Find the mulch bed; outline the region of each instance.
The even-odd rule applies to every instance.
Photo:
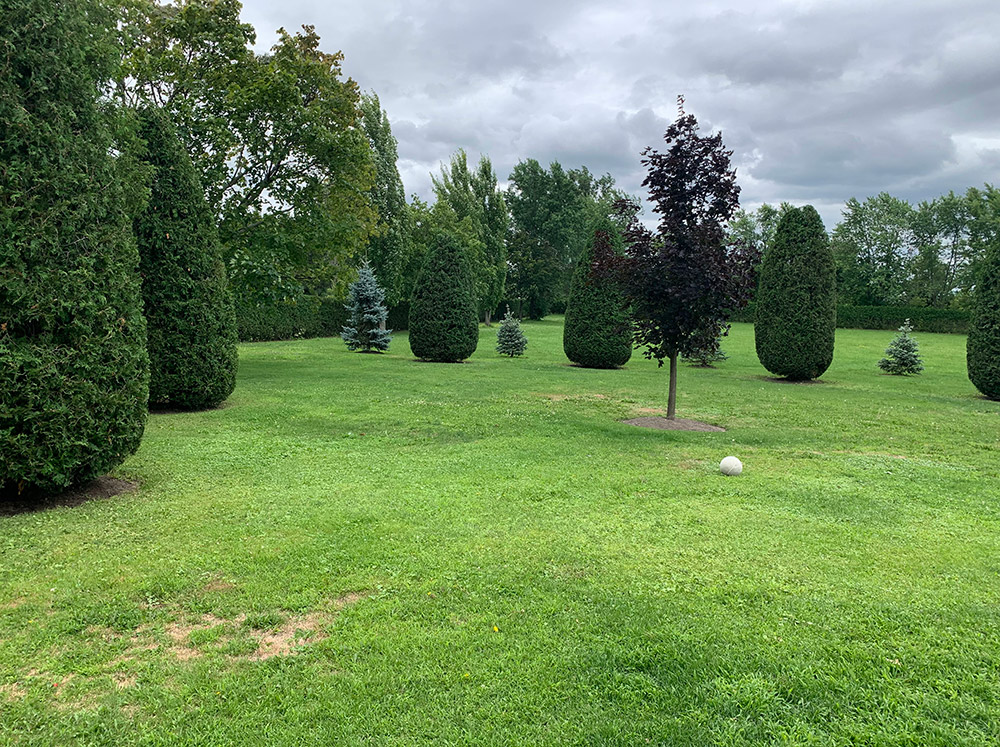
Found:
[[[672,420],[664,417],[653,416],[655,417],[640,417],[621,421],[627,424],[651,429],[708,432],[724,432],[725,428],[694,420],[678,418]]]

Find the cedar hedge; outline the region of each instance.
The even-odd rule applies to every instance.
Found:
[[[970,315],[969,311],[954,309],[941,309],[925,307],[865,306],[852,306],[842,305],[837,307],[837,327],[849,329],[896,330],[909,318],[915,332],[956,333],[964,334],[968,331]],[[753,323],[756,305],[752,304],[734,315],[734,321],[739,322]]]
[[[979,391],[990,399],[1000,400],[1000,237],[995,237],[988,247],[978,273],[976,286],[973,297],[971,319],[967,343],[967,369],[969,378]]]
[[[235,388],[237,363],[237,336],[235,316],[213,218],[194,167],[165,113],[151,108],[140,112],[140,134],[147,146],[145,160],[152,168],[150,202],[134,223],[139,252],[150,361],[150,404],[188,409],[201,409],[216,406],[227,398]]]
[[[478,313],[472,269],[464,247],[452,236],[440,233],[431,248],[416,281],[409,313],[409,344],[414,355],[425,360],[437,362],[458,362],[471,356],[478,345]]]
[[[761,264],[754,331],[757,354],[762,365],[773,374],[795,380],[816,379],[826,371],[833,359],[836,322],[836,291],[834,258],[820,215],[809,205],[786,212],[780,219],[771,249],[765,256]]]
[[[57,491],[107,472],[137,450],[146,422],[149,373],[145,323],[141,311],[138,259],[131,223],[143,181],[126,147],[112,137],[112,128],[125,124],[120,114],[98,105],[99,91],[116,73],[118,58],[111,32],[116,26],[105,4],[88,0],[65,3],[54,0],[13,0],[5,4],[0,33],[0,208],[0,493]]]
[[[569,360],[583,367],[604,369],[617,368],[625,364],[632,355],[632,333],[626,300],[612,279],[601,273],[594,273],[594,261],[605,260],[615,252],[616,229],[610,220],[604,219],[595,227],[590,243],[581,256],[571,282],[569,300],[566,308],[563,338],[564,351]]]

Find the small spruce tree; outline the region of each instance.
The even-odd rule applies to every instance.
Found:
[[[693,366],[703,368],[713,368],[713,364],[728,360],[728,355],[721,348],[721,338],[711,333],[706,333],[693,340],[691,348],[681,356],[682,360]]]
[[[512,357],[523,355],[527,345],[527,340],[520,327],[519,320],[512,313],[508,304],[506,308],[506,313],[502,321],[497,334],[498,341],[496,348],[499,353]]]
[[[825,372],[833,361],[836,320],[836,285],[834,257],[820,216],[811,205],[796,209],[791,209],[782,216],[778,224],[772,246],[761,262],[761,277],[756,299],[755,334],[756,350],[761,364],[771,373],[793,380],[816,379]]]
[[[167,406],[185,409],[202,409],[216,406],[233,393],[238,363],[236,318],[213,216],[193,164],[166,113],[152,108],[139,112],[140,134],[146,142],[145,161],[153,168],[149,205],[133,222],[139,250],[144,306],[148,327],[148,348],[150,360],[150,406]]]
[[[602,271],[595,272],[595,262],[599,265],[608,264],[611,258],[622,253],[621,241],[613,224],[605,217],[595,228],[591,235],[591,242],[580,258],[573,277],[565,316],[563,342],[565,355],[573,362],[583,367],[607,369],[620,367],[630,359],[632,352],[632,331],[626,299],[609,273]]]
[[[348,302],[345,306],[349,313],[348,324],[343,327],[341,336],[350,350],[358,350],[362,352],[380,352],[388,350],[391,340],[391,330],[383,329],[389,312],[384,305],[385,294],[376,279],[369,262],[365,259],[360,268],[358,278],[350,287]]]
[[[895,375],[903,375],[918,374],[924,369],[919,355],[917,340],[910,335],[912,331],[910,320],[906,319],[904,323],[899,329],[897,334],[886,349],[886,357],[881,359],[878,363],[878,367],[887,373]]]
[[[465,249],[455,236],[442,232],[436,236],[416,281],[409,311],[409,342],[412,352],[420,359],[437,362],[458,362],[470,357],[478,346],[478,310],[475,294],[473,272]]]
[[[978,270],[972,302],[972,311],[967,342],[967,369],[970,380],[982,394],[991,399],[1000,400],[1000,234],[988,245]]]

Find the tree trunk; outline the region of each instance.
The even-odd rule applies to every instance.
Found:
[[[386,331],[387,325],[386,320],[382,319],[379,324],[379,327],[380,331]]]
[[[487,309],[484,313],[485,322],[485,326],[490,327],[491,325],[491,311]]]
[[[675,419],[676,403],[676,392],[677,370],[678,353],[674,352],[670,356],[669,390],[668,397],[668,401],[667,418],[671,420]]]

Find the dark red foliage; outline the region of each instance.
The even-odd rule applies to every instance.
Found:
[[[636,342],[646,346],[645,356],[663,363],[663,359],[694,352],[708,338],[717,338],[728,331],[730,315],[750,301],[758,252],[744,245],[726,243],[725,226],[738,207],[739,188],[729,162],[732,152],[724,149],[721,134],[699,136],[695,116],[681,112],[663,136],[668,148],[662,153],[647,147],[642,163],[648,168],[644,184],[660,218],[656,234],[638,222],[634,206],[619,203],[619,217],[629,222],[624,239],[629,250],[622,269],[633,309]]]

